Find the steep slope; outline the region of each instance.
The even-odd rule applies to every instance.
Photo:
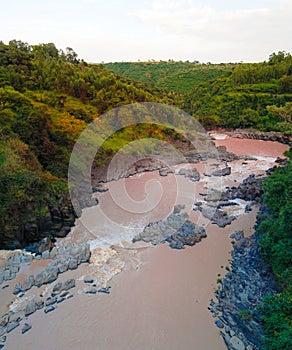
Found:
[[[194,115],[207,127],[212,128],[216,127],[235,128],[253,128],[265,131],[273,130],[282,132],[288,135],[292,134],[291,118],[292,112],[292,56],[283,52],[276,54],[272,54],[267,62],[252,64],[240,64],[235,67],[230,76],[218,78],[212,82],[202,84],[196,87],[186,95],[184,107],[188,112]]]
[[[77,138],[88,123],[111,108],[134,102],[150,101],[172,103],[171,95],[156,88],[145,87],[139,83],[120,77],[98,65],[90,65],[77,59],[77,54],[68,47],[66,53],[57,49],[53,43],[30,46],[26,43],[13,40],[7,45],[0,42],[0,207],[1,218],[0,247],[19,247],[46,235],[65,235],[74,220],[74,215],[67,192],[67,186],[65,180],[71,151]],[[115,150],[111,148],[116,146],[108,142],[99,160],[101,164],[106,162]],[[119,134],[120,140],[127,136],[122,131]]]

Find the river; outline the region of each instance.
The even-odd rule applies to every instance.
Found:
[[[147,196],[152,195],[157,203],[155,210],[144,216],[126,207],[127,216],[110,195],[111,190],[98,195],[101,210],[115,222],[117,230],[109,236],[93,209],[87,209],[83,214],[83,218],[60,244],[91,239],[92,254],[91,265],[83,264],[78,269],[61,274],[59,280],[64,280],[70,277],[76,278],[77,282],[73,298],[64,302],[53,312],[46,315],[41,310],[28,317],[33,329],[21,336],[20,327],[8,335],[4,349],[65,350],[95,349],[102,350],[159,350],[163,349],[176,350],[181,348],[185,350],[193,349],[222,350],[226,348],[208,308],[209,303],[217,286],[216,279],[224,275],[232,247],[229,235],[237,230],[243,230],[246,236],[252,234],[257,212],[256,206],[249,212],[240,211],[239,217],[223,229],[213,224],[198,212],[192,210],[194,199],[201,200],[200,194],[209,187],[217,187],[219,178],[202,176],[199,182],[193,183],[184,177],[171,174],[165,177],[159,176],[158,171],[137,175],[112,183],[117,192],[125,187],[129,196],[148,207]],[[170,249],[165,243],[154,246],[142,242],[135,244],[131,244],[131,239],[140,226],[167,216],[176,203],[184,204],[191,220],[204,225],[208,236],[199,243],[181,250]],[[275,158],[281,155],[288,147],[279,143],[254,140],[225,138],[219,135],[216,145],[223,145],[236,154],[254,156],[257,160],[229,162],[232,174],[221,179],[223,188],[238,184],[251,173],[261,176],[265,174],[265,170],[274,165]],[[83,293],[85,284],[83,277],[95,275],[96,283],[111,285],[111,291],[109,295],[101,293],[89,295]],[[7,304],[12,293],[8,289],[0,291],[1,304]],[[126,226],[133,221],[133,230],[129,233],[121,228]],[[197,164],[190,166],[197,168],[200,172],[204,165]],[[124,204],[125,200],[122,193],[118,199]],[[37,293],[35,286],[30,293]],[[178,198],[177,187],[181,188]],[[99,257],[102,252],[104,260]]]

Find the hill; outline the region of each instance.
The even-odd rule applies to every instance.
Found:
[[[208,129],[223,127],[232,129],[237,128],[251,128],[263,131],[279,131],[287,135],[292,135],[291,117],[292,111],[292,59],[290,54],[283,52],[271,54],[268,61],[259,63],[215,64],[200,64],[196,62],[192,62],[155,61],[132,63],[128,62],[116,63],[108,63],[103,66],[122,76],[149,83],[154,86],[178,93],[181,97],[176,99],[178,105],[196,118]]]
[[[208,128],[224,127],[233,129],[236,128],[252,128],[264,131],[279,131],[288,135],[292,134],[291,118],[292,112],[292,56],[283,52],[276,54],[272,54],[267,62],[252,64],[240,64],[236,65],[229,76],[218,78],[211,82],[201,84],[193,88],[185,97],[184,108],[190,113],[196,117]]]
[[[201,64],[197,61],[193,62],[177,62],[169,60],[171,61],[166,61],[132,62],[119,62],[102,64],[104,67],[113,71],[119,75],[139,81],[152,84],[154,86],[181,94],[185,94],[186,93],[195,86],[207,81],[211,81],[219,77],[226,76],[230,74],[234,64]]]
[[[173,94],[119,76],[99,65],[90,65],[79,59],[77,55],[71,48],[67,48],[66,53],[58,49],[51,43],[32,46],[20,41],[11,40],[8,45],[0,42],[0,216],[1,231],[0,238],[0,247],[19,247],[53,232],[64,235],[74,221],[74,214],[69,200],[66,181],[68,165],[71,151],[79,135],[89,122],[110,109],[125,104],[148,101],[172,103]],[[117,149],[113,142],[108,142],[104,148],[104,152],[99,159],[100,163],[106,162]],[[119,135],[120,144],[135,135],[121,131]]]

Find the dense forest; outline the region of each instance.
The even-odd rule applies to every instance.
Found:
[[[269,214],[259,227],[258,231],[261,235],[261,250],[263,258],[270,267],[277,278],[281,286],[281,292],[274,296],[265,298],[263,309],[264,316],[263,319],[266,336],[265,341],[265,350],[287,350],[291,349],[292,343],[292,245],[292,178],[292,148],[287,154],[290,158],[289,164],[283,168],[279,168],[270,176],[266,180],[264,184],[265,193],[264,198],[264,202],[269,210]]]
[[[185,107],[189,112],[197,117],[207,127],[215,127],[219,126],[227,128],[253,128],[265,131],[275,130],[290,135],[292,134],[291,120],[292,106],[292,56],[283,52],[276,54],[272,54],[267,62],[252,64],[239,64],[232,70],[232,74],[227,77],[222,77],[217,79],[210,83],[206,83],[196,87],[188,93],[185,99]]]
[[[56,196],[67,195],[66,177],[70,155],[75,142],[86,125],[101,114],[114,107],[135,102],[153,101],[171,104],[175,95],[122,77],[97,65],[90,65],[78,59],[77,55],[70,47],[64,52],[51,43],[32,46],[20,41],[11,40],[8,45],[0,42],[0,187],[0,220],[2,231],[0,238],[0,246],[16,247],[29,242],[34,236],[26,232],[25,226],[28,221],[34,225],[38,231],[40,220],[48,215],[57,202]],[[105,162],[113,153],[112,147],[116,147],[113,142],[109,142],[99,160]],[[16,241],[15,236],[21,231],[21,236]],[[119,138],[127,137],[120,131]],[[39,233],[35,233],[35,239],[39,239]]]
[[[129,63],[114,63],[106,64],[105,67],[110,68],[118,74],[138,80],[151,83],[155,86],[174,91],[181,95],[177,102],[179,106],[199,120],[207,129],[220,127],[233,129],[238,128],[251,128],[266,131],[278,131],[288,135],[292,135],[292,56],[288,53],[281,52],[271,54],[267,62],[249,64],[245,63],[216,65],[185,62],[151,62]]]

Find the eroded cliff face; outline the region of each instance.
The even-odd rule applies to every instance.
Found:
[[[23,208],[21,213],[12,213],[0,219],[2,229],[0,237],[0,249],[13,249],[22,248],[31,243],[40,241],[42,239],[48,236],[57,237],[64,237],[70,230],[74,223],[76,217],[69,195],[50,195],[47,200],[47,205],[42,210],[41,216],[36,209],[28,207]]]

